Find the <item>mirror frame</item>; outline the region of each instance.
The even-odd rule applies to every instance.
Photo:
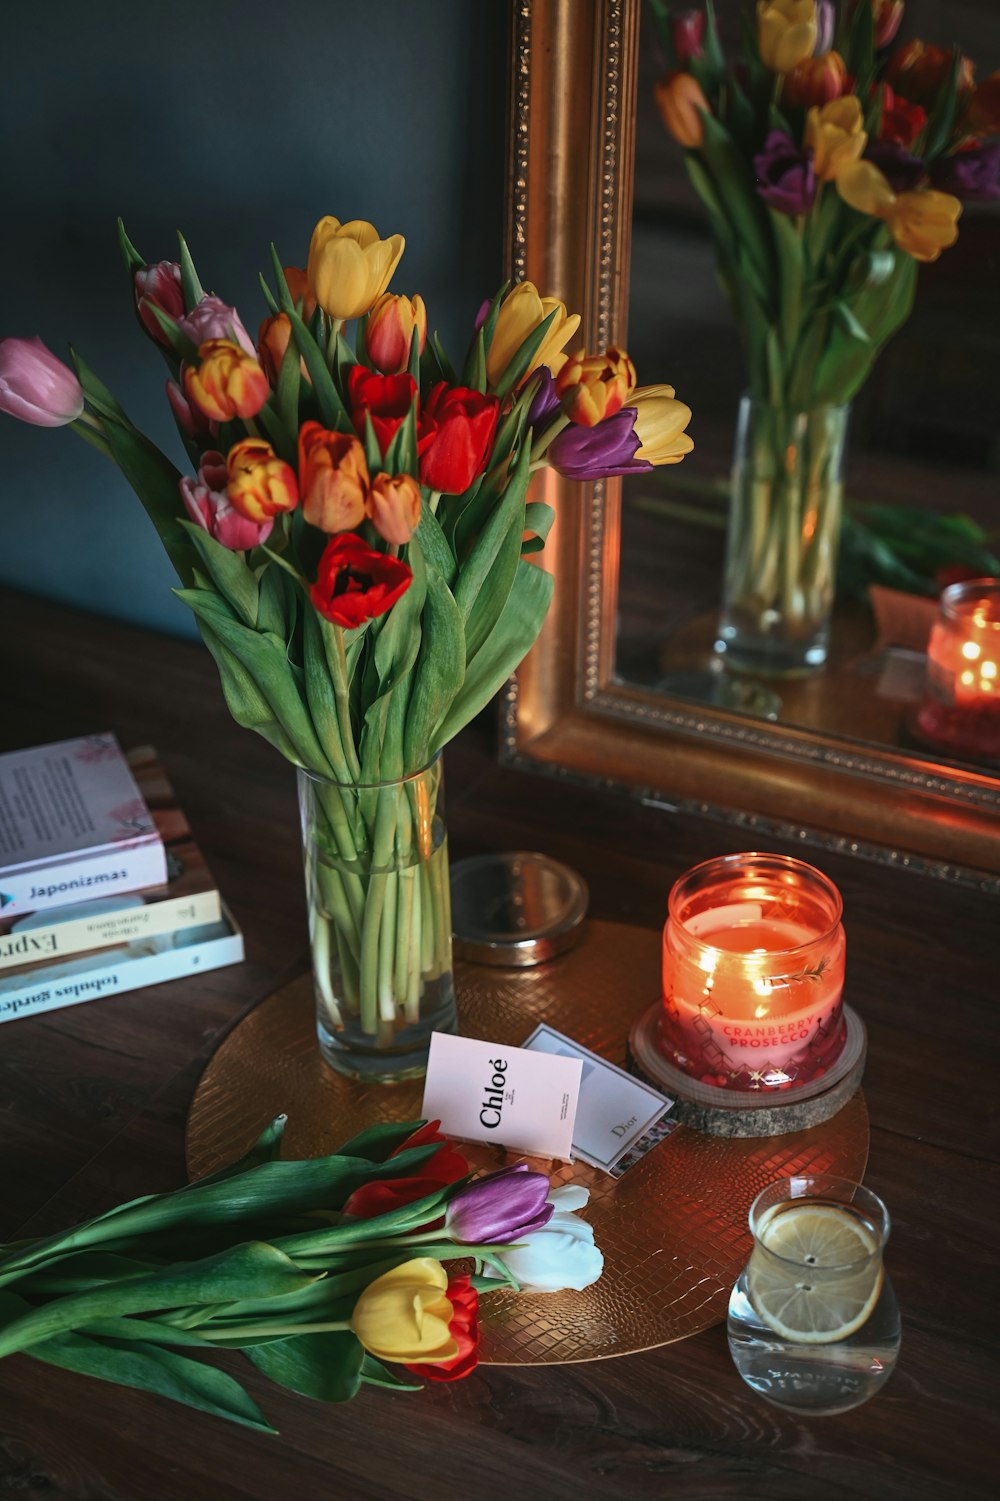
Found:
[[[554,602],[540,637],[507,691],[501,718],[501,756],[506,762],[632,790],[650,800],[722,820],[746,834],[811,844],[971,884],[1000,895],[1000,780],[908,753],[844,741],[654,694],[615,680],[614,667],[620,539],[621,481],[576,484],[546,469],[535,478],[533,495],[555,507],[556,521],[538,562],[555,576]],[[604,349],[626,332],[640,0],[513,0],[507,220],[507,275],[528,280],[582,314],[581,342]]]

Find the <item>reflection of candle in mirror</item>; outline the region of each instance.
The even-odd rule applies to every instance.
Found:
[[[928,647],[927,692],[916,721],[921,734],[944,748],[987,760],[1000,758],[1000,579],[978,579],[955,584],[943,591]]]
[[[842,1011],[845,948],[839,893],[829,880],[813,867],[789,857],[747,853],[706,862],[680,879],[671,892],[668,921],[664,931],[663,1002],[659,1037],[661,1049],[674,1064],[703,1082],[734,1089],[787,1089],[821,1076],[842,1051],[845,1033]]]

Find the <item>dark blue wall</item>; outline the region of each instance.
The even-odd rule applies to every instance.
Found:
[[[158,6],[103,0],[89,6],[52,0],[5,8],[0,30],[4,85],[0,100],[0,334],[39,334],[60,356],[72,340],[141,426],[180,463],[182,457],[163,396],[164,366],[135,323],[114,231],[120,213],[138,249],[149,261],[175,257],[175,229],[183,228],[205,285],[236,305],[252,334],[264,312],[256,279],[274,238],[286,263],[304,264],[311,227],[321,214],[370,219],[382,233],[403,232],[408,245],[392,289],[422,294],[449,350],[462,353],[481,297],[493,293],[501,276],[508,0],[291,0],[270,4],[233,0],[173,0]],[[0,414],[0,582],[177,633],[194,634],[188,611],[171,597],[173,576],[136,497],[111,465],[69,431],[28,428]]]

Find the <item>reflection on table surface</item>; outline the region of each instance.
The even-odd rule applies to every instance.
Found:
[[[922,695],[926,668],[923,652],[880,637],[873,612],[860,601],[840,600],[835,611],[830,656],[825,671],[799,680],[772,680],[722,673],[713,651],[721,586],[726,520],[726,440],[722,432],[709,431],[696,453],[681,466],[627,479],[623,486],[620,571],[615,667],[619,680],[680,699],[704,702],[710,674],[719,674],[713,701],[754,718],[771,720],[851,743],[921,753],[922,747],[910,725]],[[848,493],[904,501],[916,480],[917,465],[864,457],[848,474],[857,478]],[[989,515],[996,481],[987,475],[953,475],[942,487],[942,509]],[[990,774],[991,768],[956,762]]]

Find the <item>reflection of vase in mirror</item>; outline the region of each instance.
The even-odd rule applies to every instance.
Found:
[[[903,519],[905,508],[932,507],[947,519],[964,512],[995,529],[998,447],[995,416],[1000,403],[1000,219],[996,203],[967,204],[957,240],[936,264],[919,268],[915,312],[882,351],[852,407],[843,562],[825,674],[803,683],[775,685],[782,700],[781,722],[849,741],[912,749],[905,724],[922,691],[921,663],[898,654],[896,641],[879,641],[867,599],[867,584],[880,581],[857,567],[858,506],[872,502]],[[654,86],[666,67],[644,4],[636,111],[636,164],[627,345],[646,380],[671,379],[695,413],[690,428],[696,446],[680,472],[625,480],[623,491],[615,673],[627,683],[658,688],[666,676],[713,666],[726,541],[732,443],[747,372],[737,326],[719,286],[704,208],[686,178],[682,151],[665,131],[654,101]],[[987,75],[1000,61],[1000,22],[993,0],[910,0],[900,36],[959,41]],[[725,46],[730,55],[740,46],[739,20],[748,0],[716,0]],[[935,588],[902,565],[891,587],[909,592]]]

